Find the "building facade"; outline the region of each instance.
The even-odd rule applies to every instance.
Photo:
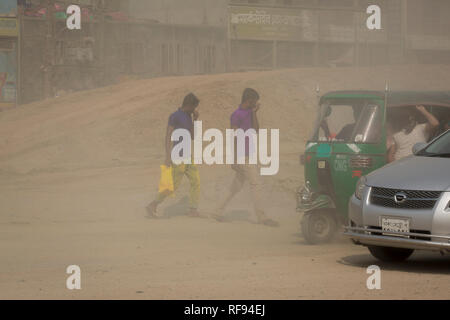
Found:
[[[19,58],[19,33],[18,10],[16,0],[2,0],[0,3],[0,109],[16,105],[17,99],[17,95],[19,83],[19,66],[18,62]]]
[[[125,77],[151,77],[217,73],[234,71],[313,66],[369,66],[411,63],[450,63],[450,19],[446,18],[450,10],[450,1],[444,0],[338,0],[87,0],[60,1],[38,0],[22,0],[18,9],[15,0],[2,0],[0,6],[0,104],[16,102],[25,103],[71,91],[90,89],[118,82]],[[82,9],[82,30],[67,30],[65,8],[70,4],[79,4]],[[381,7],[381,30],[368,30],[366,8],[374,3]]]
[[[450,64],[450,1],[444,0],[435,0],[431,1],[419,0],[409,0],[404,2],[404,9],[406,18],[404,24],[405,31],[404,44],[406,57],[413,62],[422,63],[429,63]]]
[[[136,18],[130,13],[132,2],[109,0],[40,1],[27,0],[24,5],[20,20],[22,40],[21,45],[22,50],[21,69],[22,78],[20,96],[21,104],[73,91],[90,89],[118,82],[127,77],[156,77],[161,76],[217,73],[226,71],[226,29],[222,26],[182,22],[174,23],[160,22],[150,17]],[[78,4],[82,8],[82,30],[67,30],[66,25],[66,9],[69,4]],[[146,12],[153,13],[150,7]]]
[[[178,0],[154,0],[150,1],[140,0],[130,0],[129,9],[132,16],[137,19],[141,19],[166,24],[198,25],[221,26],[226,26],[227,22],[226,10],[227,11],[228,0]]]
[[[366,66],[385,64],[414,63],[450,63],[450,20],[447,16],[450,12],[450,1],[442,0],[433,1],[417,0],[279,0],[229,0],[228,29],[231,60],[234,64],[234,69],[269,68],[307,66],[337,66],[341,65]],[[382,30],[367,30],[366,21],[369,16],[365,10],[372,4],[380,5]]]

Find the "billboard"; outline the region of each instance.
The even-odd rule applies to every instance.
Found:
[[[17,0],[1,0],[0,3],[0,17],[16,17],[17,15]]]
[[[239,40],[272,40],[301,41],[314,40],[317,36],[317,24],[314,23],[315,19],[315,13],[309,10],[290,8],[269,8],[241,6],[229,6],[229,38]]]
[[[11,40],[0,40],[0,104],[13,104],[16,102],[17,80],[17,46],[15,41]]]
[[[14,18],[1,18],[0,16],[0,36],[15,37],[17,37],[19,33],[19,29],[18,20]]]

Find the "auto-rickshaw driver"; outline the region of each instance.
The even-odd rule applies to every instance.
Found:
[[[352,138],[354,135],[354,131],[364,111],[368,104],[366,103],[364,104],[354,104],[347,106],[352,108],[353,121],[346,124],[342,124],[336,128],[336,132],[333,132],[330,128],[328,121],[333,112],[331,106],[327,105],[323,116],[320,125],[320,129],[322,129],[325,135],[318,138],[322,141],[347,142],[352,142]],[[335,111],[340,113],[340,110]],[[340,119],[342,123],[343,119]],[[347,117],[344,118],[347,119]]]

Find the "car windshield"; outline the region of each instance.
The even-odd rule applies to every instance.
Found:
[[[379,142],[381,135],[381,110],[380,106],[372,102],[365,100],[357,100],[343,101],[337,100],[335,101],[330,101],[320,106],[319,114],[311,141],[317,141],[340,142],[347,143],[351,142],[358,143],[374,143]]]
[[[434,141],[427,147],[423,150],[418,153],[419,156],[440,157],[444,157],[449,158],[450,156],[450,130],[447,131],[447,132],[442,135]]]

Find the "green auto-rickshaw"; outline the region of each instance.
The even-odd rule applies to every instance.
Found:
[[[302,233],[307,242],[313,244],[326,242],[332,239],[338,227],[347,223],[347,208],[349,199],[354,192],[357,181],[363,176],[383,166],[388,162],[387,153],[387,138],[400,130],[405,118],[417,111],[416,106],[423,105],[440,121],[441,127],[436,129],[435,136],[444,130],[450,121],[450,92],[421,92],[339,91],[328,93],[320,97],[318,114],[314,130],[306,145],[301,161],[304,166],[305,185],[297,192],[297,211],[304,212],[301,224]],[[426,121],[418,112],[416,118],[418,123]]]

